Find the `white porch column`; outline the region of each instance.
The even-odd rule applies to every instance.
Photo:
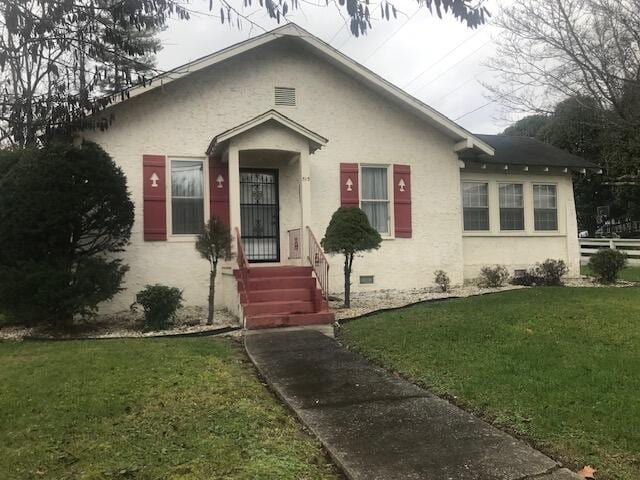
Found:
[[[236,227],[241,231],[240,197],[240,185],[239,162],[239,149],[232,141],[229,146],[228,153],[228,164],[229,198],[230,220],[230,225],[232,236],[236,235],[235,229]]]
[[[303,265],[307,265],[308,245],[308,235],[306,229],[306,227],[311,225],[311,190],[310,167],[309,153],[308,150],[303,150],[300,154],[299,158],[300,174],[300,182],[301,224],[301,256]]]

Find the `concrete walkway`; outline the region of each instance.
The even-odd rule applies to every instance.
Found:
[[[359,356],[341,347],[332,339],[315,330],[252,334],[245,338],[246,349],[253,362],[279,396],[290,406],[305,425],[314,432],[327,449],[334,460],[351,480],[413,479],[450,480],[578,480],[578,476],[560,466],[553,460],[518,440],[420,388],[371,364]]]

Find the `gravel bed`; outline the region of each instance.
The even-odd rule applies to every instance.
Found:
[[[207,314],[207,307],[185,307],[179,310],[174,325],[165,330],[155,331],[143,331],[143,316],[141,312],[122,311],[113,314],[99,315],[93,319],[85,321],[79,321],[68,331],[63,333],[50,331],[45,328],[5,327],[0,327],[0,340],[21,340],[28,337],[63,339],[137,338],[197,333],[212,331],[225,327],[236,327],[240,325],[237,318],[225,309],[216,309],[214,316],[214,322],[211,326],[206,324]]]
[[[632,282],[623,280],[619,280],[614,284],[601,284],[597,282],[591,277],[583,276],[580,278],[567,279],[564,281],[564,285],[570,287],[624,287],[639,286],[640,284],[639,282]]]
[[[521,286],[508,285],[496,288],[484,288],[471,284],[460,286],[454,286],[447,293],[435,288],[430,288],[403,290],[388,289],[365,292],[351,292],[351,308],[344,308],[342,299],[330,300],[330,308],[335,311],[337,321],[366,314],[377,310],[400,307],[427,300],[457,297],[467,297],[475,295],[526,288]]]

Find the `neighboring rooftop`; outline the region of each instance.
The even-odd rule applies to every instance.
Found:
[[[475,154],[471,152],[460,152],[460,160],[476,160],[488,164],[559,167],[570,168],[581,168],[598,169],[598,166],[578,156],[569,153],[552,145],[530,137],[499,135],[475,134],[475,136],[494,148],[496,153],[492,156]]]

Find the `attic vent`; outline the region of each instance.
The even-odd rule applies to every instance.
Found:
[[[290,106],[296,106],[296,95],[295,88],[285,87],[275,87],[275,105]]]

